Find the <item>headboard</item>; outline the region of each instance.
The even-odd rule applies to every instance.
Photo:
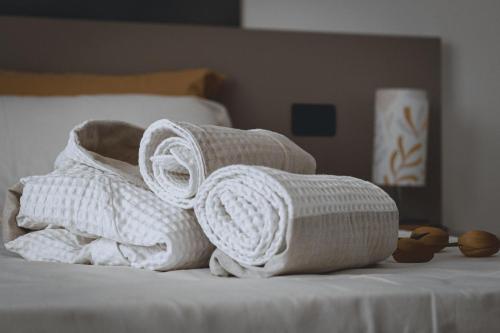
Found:
[[[46,72],[138,73],[169,69],[209,67],[226,75],[228,79],[219,100],[228,107],[235,126],[241,128],[264,128],[280,132],[288,136],[316,157],[321,173],[345,174],[370,180],[371,174],[373,141],[374,95],[376,89],[383,87],[413,87],[425,89],[428,93],[430,104],[430,120],[427,186],[423,188],[408,188],[403,191],[403,210],[414,217],[428,219],[433,223],[439,223],[441,218],[440,59],[440,39],[428,38],[269,31],[232,28],[129,23],[80,21],[32,18],[2,17],[0,21],[0,69],[23,70]],[[293,137],[291,130],[291,107],[292,103],[331,103],[337,106],[337,134],[332,137]]]

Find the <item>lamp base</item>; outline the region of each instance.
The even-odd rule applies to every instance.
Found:
[[[421,226],[434,226],[442,228],[441,224],[432,223],[429,219],[425,218],[414,218],[405,216],[405,215],[402,203],[402,187],[396,186],[392,188],[392,194],[391,196],[394,200],[398,209],[400,214],[399,221],[399,226],[414,226],[414,228]]]

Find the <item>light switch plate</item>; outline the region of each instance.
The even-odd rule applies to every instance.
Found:
[[[332,104],[317,104],[295,103],[292,106],[292,134],[298,136],[335,136],[336,132],[336,107]]]

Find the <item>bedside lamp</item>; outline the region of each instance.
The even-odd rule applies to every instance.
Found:
[[[429,106],[426,92],[418,89],[409,89],[395,88],[393,89],[380,89],[376,91],[375,100],[375,121],[373,167],[373,182],[379,185],[395,188],[397,192],[395,199],[399,209],[400,207],[402,187],[423,187],[426,183],[426,168]]]

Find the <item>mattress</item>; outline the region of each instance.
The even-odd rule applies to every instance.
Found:
[[[399,264],[389,259],[374,267],[349,270],[323,275],[302,275],[275,277],[267,279],[243,279],[214,277],[206,268],[162,273],[122,267],[108,267],[35,262],[27,262],[0,249],[0,332],[62,332],[67,331],[94,332],[364,332],[490,332],[500,326],[500,274],[499,255],[488,258],[464,258],[456,248],[446,250],[427,264]]]

